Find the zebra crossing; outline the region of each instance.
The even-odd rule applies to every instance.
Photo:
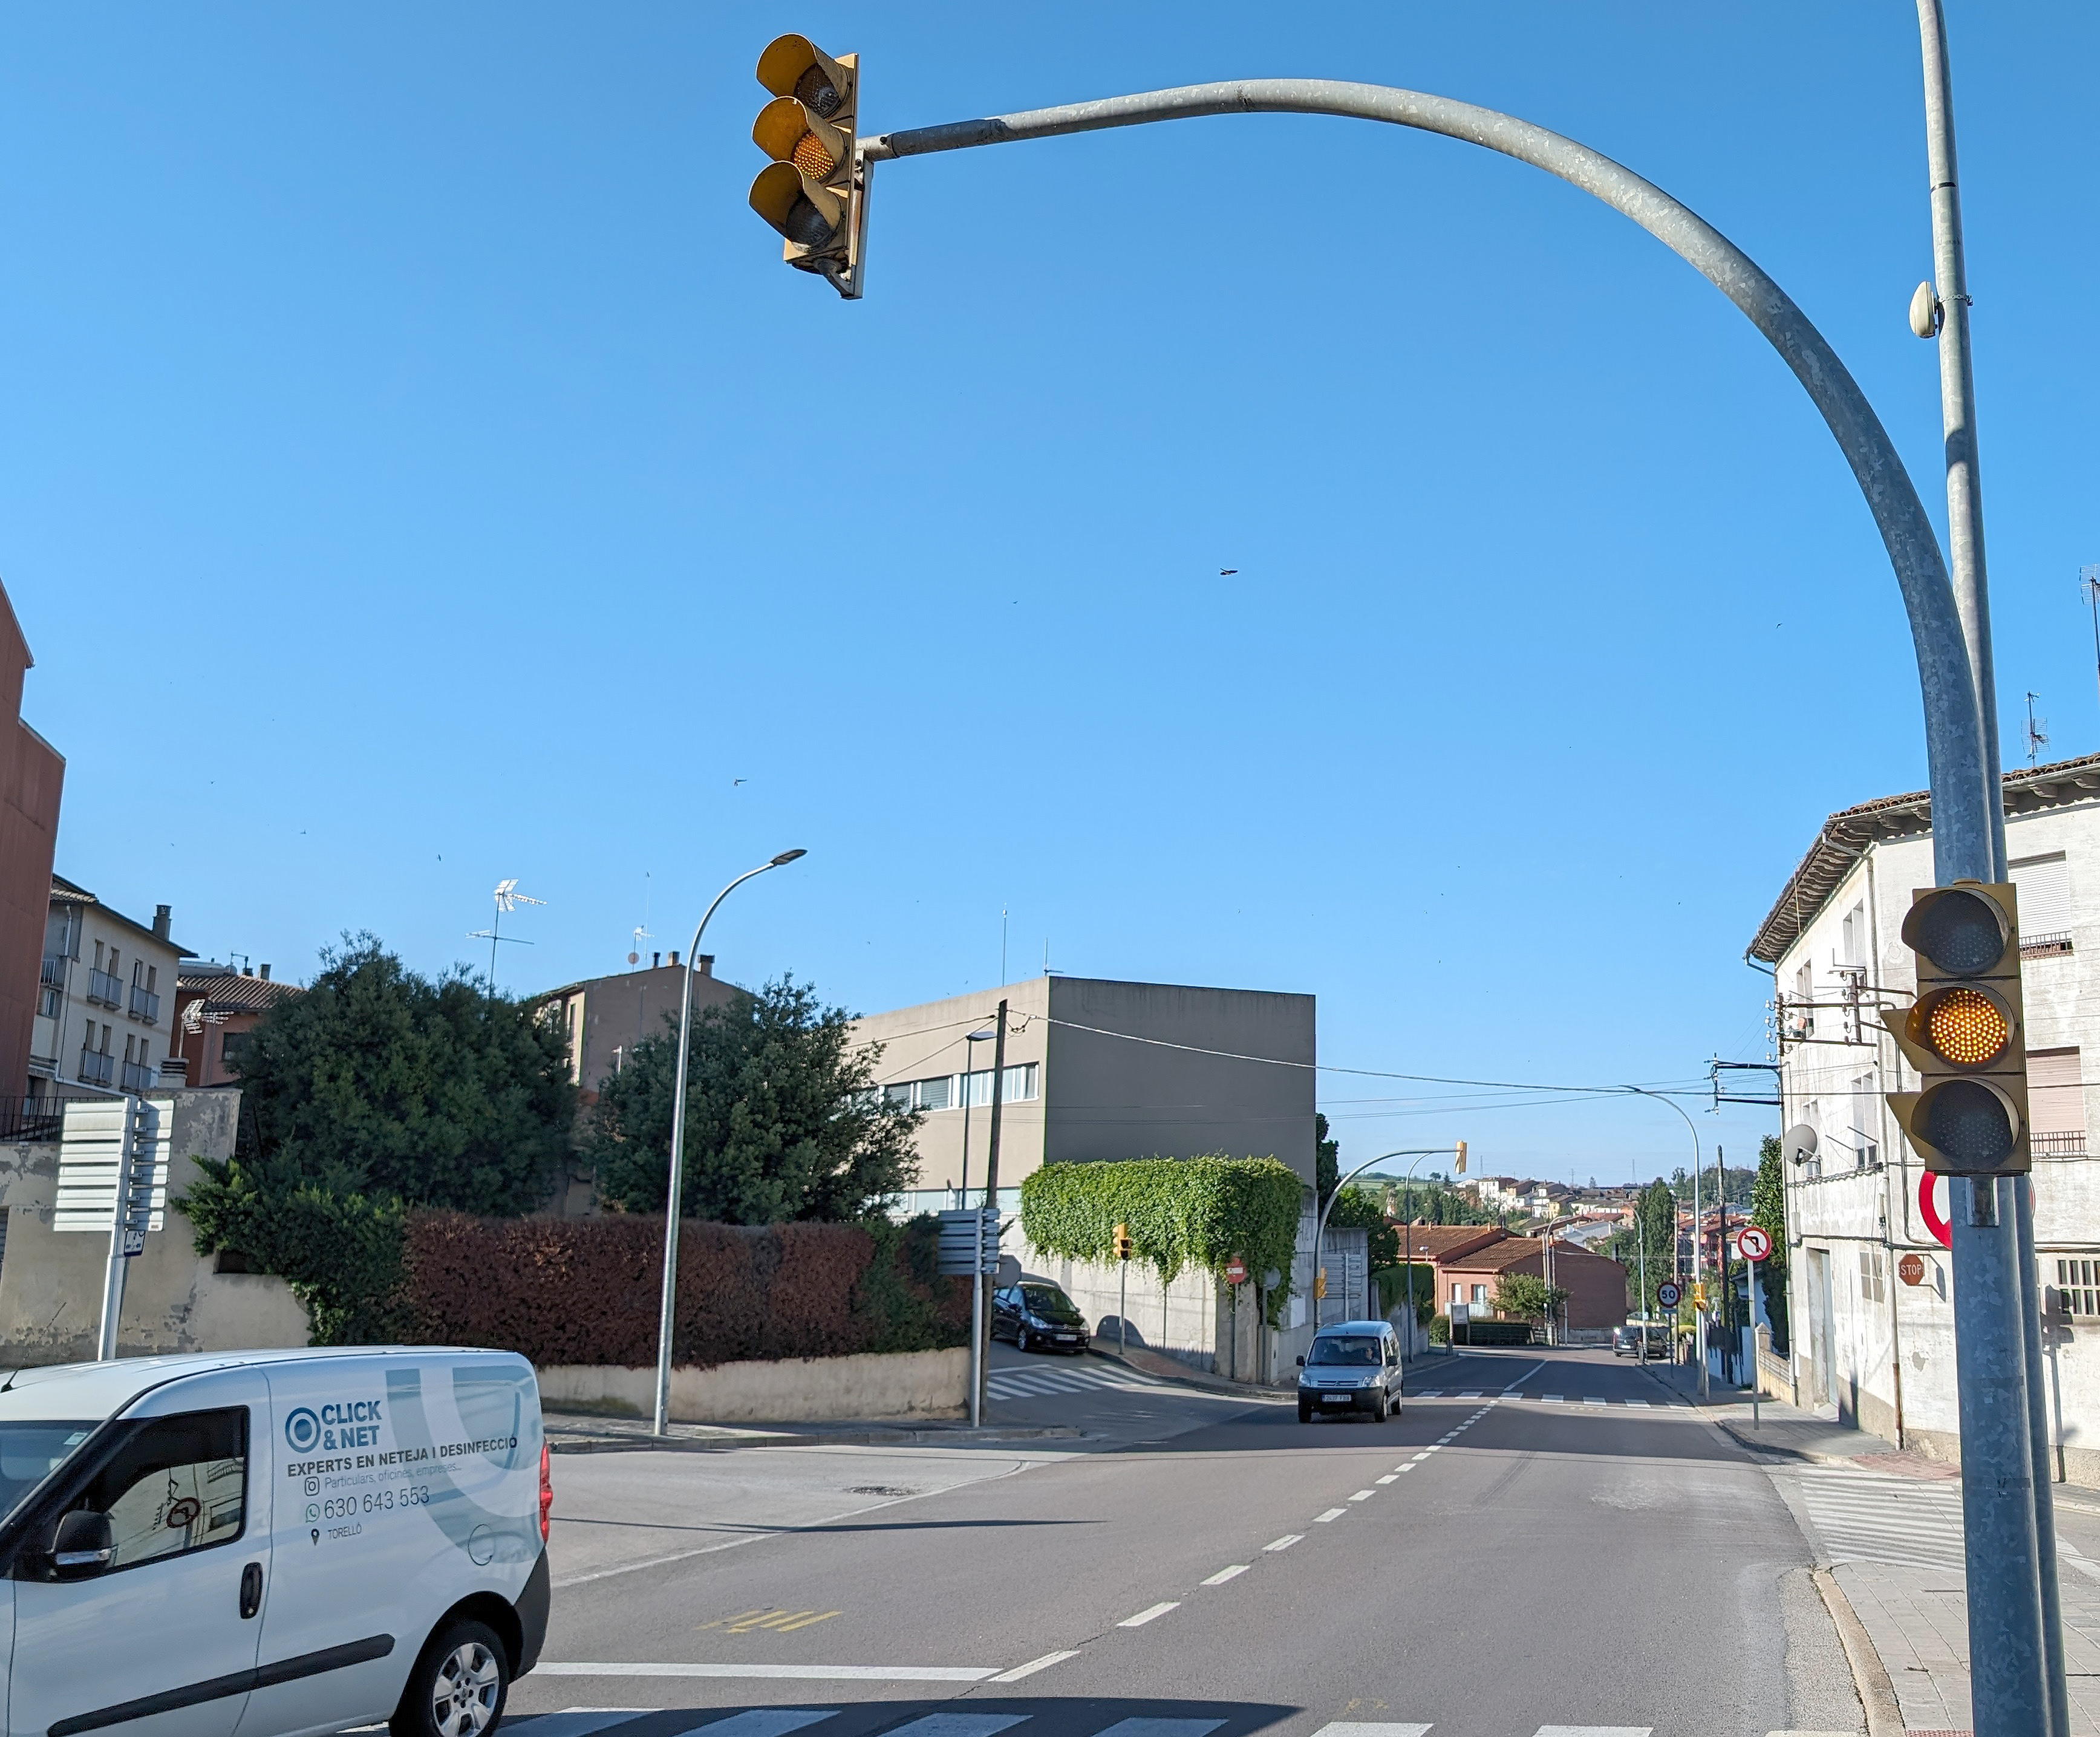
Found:
[[[1925,1480],[1842,1468],[1805,1467],[1772,1471],[1776,1481],[1797,1494],[1824,1554],[1831,1562],[1863,1561],[1960,1572],[1965,1565],[1961,1485],[1957,1480]]]
[[[1048,1727],[1051,1722],[1026,1712],[934,1712],[886,1724],[894,1710],[878,1704],[830,1708],[760,1708],[724,1713],[719,1709],[661,1710],[642,1708],[585,1708],[505,1718],[502,1727],[523,1737],[594,1737],[632,1722],[641,1727],[634,1737],[784,1737],[836,1721],[835,1732],[812,1730],[814,1737],[992,1737],[1027,1724]],[[1118,1718],[1091,1731],[1072,1730],[1070,1737],[1210,1737],[1229,1722],[1216,1717],[1140,1716]],[[1321,1724],[1308,1737],[1430,1737],[1434,1722],[1339,1721]],[[1547,1724],[1529,1734],[1512,1730],[1507,1737],[1651,1737],[1651,1726]],[[1773,1732],[1768,1737],[1811,1737],[1811,1734]]]
[[[1166,1391],[1168,1385],[1120,1366],[1105,1366],[1089,1359],[1077,1359],[1067,1364],[1025,1369],[996,1368],[987,1372],[986,1392],[994,1400],[1015,1400],[1108,1389],[1135,1391]]]

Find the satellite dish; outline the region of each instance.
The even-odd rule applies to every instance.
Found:
[[[1816,1130],[1810,1124],[1802,1123],[1789,1128],[1783,1138],[1783,1149],[1788,1162],[1796,1166],[1803,1165],[1815,1155],[1818,1148],[1819,1137]]]
[[[639,954],[636,952],[631,951],[626,957],[626,962],[631,966],[638,964]]]

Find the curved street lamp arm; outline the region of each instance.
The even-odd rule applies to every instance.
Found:
[[[1454,1152],[1456,1148],[1404,1148],[1368,1159],[1338,1179],[1336,1185],[1319,1209],[1311,1253],[1317,1285],[1324,1241],[1324,1231],[1333,1203],[1349,1182],[1372,1166],[1396,1157],[1410,1156],[1415,1162],[1408,1167],[1410,1182],[1414,1168],[1423,1157]],[[1318,1296],[1315,1294],[1313,1314],[1315,1329],[1318,1329]]]
[[[1493,150],[1553,174],[1628,216],[1702,273],[1747,315],[1785,359],[1828,423],[1871,509],[1894,567],[1911,628],[1924,703],[1933,809],[1935,877],[1942,884],[1960,878],[1992,879],[1991,810],[1997,800],[1997,769],[1983,738],[1975,687],[1946,564],[1930,519],[1888,434],[1855,381],[1820,333],[1772,279],[1724,236],[1671,196],[1608,157],[1552,131],[1485,108],[1402,89],[1333,80],[1257,79],[1197,85],[880,134],[861,141],[862,156],[872,161],[1152,122],[1242,112],[1316,112],[1412,127]]]

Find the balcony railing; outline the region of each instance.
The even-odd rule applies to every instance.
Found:
[[[48,1093],[41,1096],[0,1098],[0,1142],[30,1144],[55,1141],[60,1138],[64,1105],[71,1098]],[[82,1100],[86,1101],[108,1101],[104,1100]]]
[[[2020,938],[2019,955],[2024,959],[2059,954],[2067,954],[2073,951],[2072,933],[2069,930],[2023,935]]]
[[[135,985],[130,990],[130,1012],[133,1016],[148,1025],[157,1023],[159,1016],[161,999],[158,994],[148,990],[142,986]]]
[[[2031,1151],[2035,1154],[2054,1157],[2084,1156],[2087,1149],[2087,1138],[2084,1131],[2074,1131],[2030,1132]]]
[[[156,1082],[156,1069],[149,1064],[126,1060],[121,1067],[121,1088],[127,1092],[143,1092],[151,1090]]]
[[[63,988],[65,980],[65,968],[67,961],[64,955],[45,954],[42,958],[39,981],[41,985]]]
[[[91,967],[89,975],[89,985],[86,999],[90,1001],[116,1007],[122,1006],[123,986],[113,974]]]
[[[81,1054],[78,1077],[82,1082],[106,1087],[112,1082],[114,1069],[114,1057],[111,1053],[84,1049]]]

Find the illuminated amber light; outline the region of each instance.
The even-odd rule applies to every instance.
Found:
[[[796,166],[806,174],[820,180],[829,175],[836,166],[836,160],[814,132],[805,132],[792,149],[792,158]]]
[[[1934,1003],[1928,1016],[1927,1027],[1931,1047],[1941,1056],[1958,1065],[1978,1065],[1992,1060],[2004,1048],[2010,1034],[2005,1016],[1988,998],[1972,990],[1955,988]]]

